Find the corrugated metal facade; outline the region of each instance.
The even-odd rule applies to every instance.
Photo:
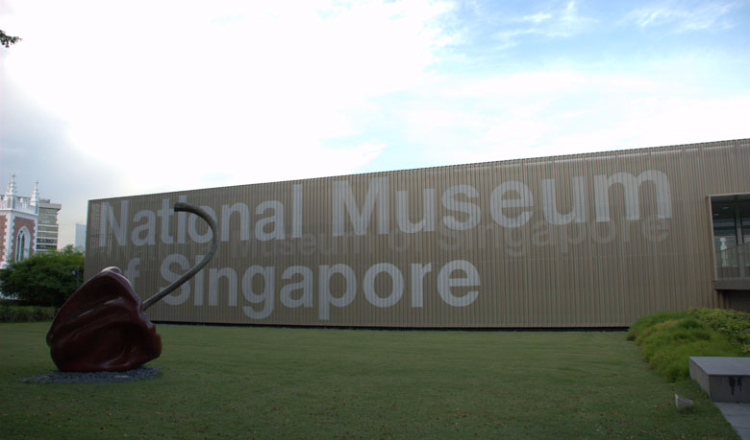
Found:
[[[144,300],[189,268],[209,247],[207,230],[201,219],[168,209],[178,200],[205,207],[217,216],[221,241],[215,258],[198,276],[147,312],[156,321],[295,325],[413,327],[599,327],[626,326],[645,313],[698,306],[725,307],[724,299],[712,287],[713,272],[709,194],[750,193],[750,140],[744,140],[324,178],[89,201],[86,273],[89,277],[108,265],[123,268]]]

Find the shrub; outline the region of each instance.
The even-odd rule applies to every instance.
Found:
[[[48,321],[54,318],[56,311],[55,307],[45,307],[33,306],[13,305],[4,303],[0,305],[0,322],[23,322],[44,321]]]
[[[627,335],[627,340],[636,340],[639,336],[643,337],[652,331],[654,325],[677,318],[682,317],[685,312],[666,311],[662,311],[652,314],[643,316],[634,322],[629,329]],[[640,345],[639,341],[635,342]]]
[[[630,327],[627,337],[641,346],[642,355],[652,368],[668,380],[675,381],[689,377],[689,356],[743,356],[743,350],[739,341],[747,334],[732,336],[729,330],[740,332],[745,322],[721,317],[726,312],[732,311],[704,309],[691,309],[690,311],[676,312],[670,311],[660,312],[642,317]],[[706,315],[711,319],[703,319]]]
[[[71,246],[60,251],[50,251],[36,254],[25,260],[11,263],[4,269],[0,269],[0,290],[7,295],[16,295],[18,299],[33,305],[60,307],[75,290],[79,282],[83,280],[83,272],[84,258],[83,253],[75,251]]]
[[[671,382],[684,379],[689,377],[689,358],[692,356],[736,356],[736,348],[731,345],[726,339],[701,339],[675,345],[666,350],[662,350],[654,355],[649,362],[649,366]]]
[[[717,309],[701,308],[691,308],[688,312],[698,320],[706,324],[716,330],[727,335],[731,341],[739,346],[745,356],[750,356],[750,314],[738,311]]]

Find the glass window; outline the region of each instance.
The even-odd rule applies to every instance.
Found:
[[[714,250],[715,274],[718,279],[744,279],[750,277],[750,194],[723,196],[712,197],[711,202],[712,218],[714,238]]]
[[[750,243],[750,206],[747,205],[740,208],[741,227],[742,233],[742,243]]]
[[[736,221],[736,210],[731,205],[724,203],[715,203],[712,204],[713,225],[715,242],[715,250],[718,251],[734,247],[738,244]]]
[[[25,228],[22,228],[17,237],[16,242],[15,257],[15,261],[22,261],[28,257],[28,248],[30,244],[29,240],[28,235]]]

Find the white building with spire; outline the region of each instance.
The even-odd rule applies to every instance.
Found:
[[[22,261],[37,252],[56,249],[58,229],[57,220],[57,212],[61,209],[61,205],[52,203],[47,199],[40,199],[37,181],[30,197],[18,196],[15,179],[15,174],[13,174],[4,194],[0,196],[0,268],[4,268],[12,261]]]

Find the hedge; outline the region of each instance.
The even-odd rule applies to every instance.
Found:
[[[21,322],[44,321],[51,321],[54,317],[57,309],[53,307],[11,305],[3,302],[0,306],[0,322]]]
[[[704,308],[693,308],[683,312],[665,311],[644,316],[635,321],[628,331],[627,338],[640,346],[644,358],[653,369],[670,381],[676,381],[689,377],[689,356],[750,356],[750,314],[736,311]]]

